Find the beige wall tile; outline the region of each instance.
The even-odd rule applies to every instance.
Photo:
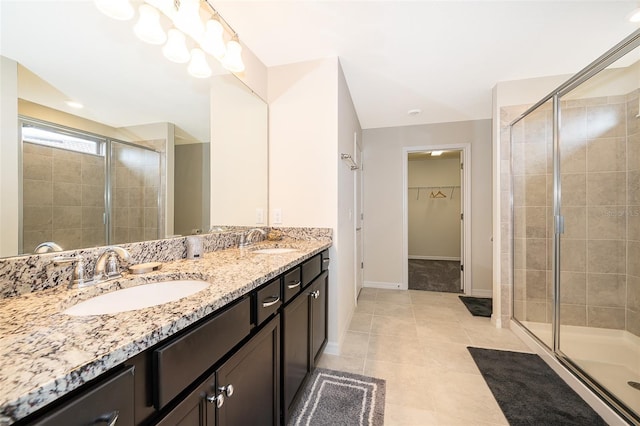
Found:
[[[105,232],[104,228],[105,227],[101,228],[82,228],[82,241],[83,247],[89,247],[102,246],[106,244]]]
[[[587,326],[592,327],[615,329],[624,329],[625,325],[625,309],[621,308],[595,307],[589,306],[587,308]]]
[[[629,275],[627,278],[627,308],[635,311],[640,313],[640,277],[637,277]]]
[[[560,278],[560,285],[561,303],[568,304],[578,304],[585,305],[587,300],[586,297],[586,290],[587,284],[586,277],[586,273],[582,272],[572,272],[562,271]]]
[[[542,300],[546,299],[547,295],[546,283],[546,279],[547,271],[539,271],[527,270],[526,273],[526,296],[527,300]]]
[[[581,305],[561,304],[560,309],[560,321],[561,325],[583,326],[587,326],[586,315],[586,305]]]
[[[640,206],[637,205],[633,206],[627,206],[627,239],[632,240],[640,241]]]
[[[141,227],[132,227],[130,228],[129,229],[129,242],[141,241],[145,239],[145,229]]]
[[[120,208],[124,208],[129,207],[129,194],[130,188],[112,188],[114,198],[113,201],[113,206]]]
[[[529,238],[547,238],[547,207],[526,207],[525,209],[526,218],[524,219],[526,224],[526,236]]]
[[[78,228],[82,222],[82,208],[78,206],[53,206],[53,228],[57,229]]]
[[[158,228],[144,228],[144,235],[143,239],[146,240],[154,240],[159,238],[158,232]],[[136,240],[133,240],[133,241],[137,241]],[[138,241],[140,241],[141,240],[137,240]]]
[[[66,182],[80,184],[82,175],[81,172],[81,162],[58,157],[53,157],[53,180],[57,182]]]
[[[547,270],[547,255],[546,251],[547,247],[547,243],[546,239],[526,239],[526,269],[533,270]]]
[[[640,242],[636,241],[627,241],[627,249],[628,269],[627,273],[632,276],[640,277],[640,261],[637,260],[640,259]]]
[[[625,171],[626,167],[626,138],[613,138],[589,140],[587,147],[587,172],[616,171]]]
[[[637,336],[640,336],[640,312],[631,310],[626,310],[626,329],[631,333]]]
[[[55,205],[60,206],[81,206],[82,198],[82,185],[78,183],[60,182],[53,182],[53,200]]]
[[[82,205],[85,207],[99,207],[104,209],[105,203],[105,199],[104,186],[100,186],[83,184],[82,187]]]
[[[40,243],[48,241],[55,241],[52,237],[52,232],[50,228],[45,230],[34,230],[24,231],[23,238],[23,253],[31,253]]]
[[[547,206],[547,175],[527,175],[525,178],[524,201],[523,205],[530,206]]]
[[[562,137],[560,146],[561,154],[561,173],[584,173],[586,170],[586,161],[587,155],[586,140],[582,139],[570,140],[566,140]]]
[[[577,146],[575,145],[569,145],[570,143],[578,141],[581,145],[587,136],[587,121],[586,108],[583,106],[579,106],[571,107],[561,104],[562,123],[560,135],[561,147],[563,155],[570,153],[566,151],[566,146]]]
[[[53,162],[52,158],[53,157],[35,154],[25,153],[23,156],[23,178],[45,181],[51,181],[52,179]]]
[[[46,146],[40,145],[27,142],[23,142],[23,153],[35,154],[49,156],[53,156],[53,148]]]
[[[622,206],[597,206],[595,207],[588,207],[588,235],[589,239],[609,239],[622,240],[626,238],[626,209]]]
[[[626,270],[626,245],[624,240],[591,240],[587,242],[588,262],[588,272],[605,273],[624,274]]]
[[[53,203],[53,186],[51,181],[43,181],[28,179],[23,179],[23,206],[51,206]]]
[[[114,243],[118,244],[123,243],[130,241],[129,238],[129,228],[127,227],[115,227],[113,233]]]
[[[104,208],[98,207],[82,207],[82,229],[91,228],[100,228],[104,229]]]
[[[583,206],[563,206],[561,212],[564,217],[564,231],[563,238],[574,239],[587,239],[587,208]],[[552,214],[550,214],[550,220],[552,220]],[[550,224],[550,229],[554,229],[551,226]]]
[[[630,171],[627,173],[628,181],[627,194],[628,200],[628,204],[633,205],[640,205],[640,171]]]
[[[87,155],[79,152],[78,152],[61,149],[57,149],[53,149],[52,154],[54,158],[65,159],[71,161],[81,161],[83,156]]]
[[[640,170],[640,132],[635,134],[631,135],[627,138],[627,170],[632,171],[636,171]],[[638,120],[634,120],[635,123]]]
[[[626,304],[626,275],[618,274],[605,274],[589,273],[587,276],[587,299],[589,306],[610,307],[620,307],[624,308]]]
[[[586,272],[587,255],[586,242],[585,240],[563,238],[560,245],[562,254],[561,259],[561,266],[560,271]]]
[[[129,206],[134,207],[144,207],[144,198],[145,188],[141,187],[131,187],[129,190]]]
[[[590,139],[603,138],[622,137],[626,137],[626,109],[624,104],[612,105],[595,105],[587,107],[587,137]]]
[[[144,208],[144,227],[147,228],[157,229],[158,225],[158,209],[156,208]]]
[[[125,207],[114,207],[113,222],[114,226],[118,228],[129,228],[129,209]],[[127,234],[128,236],[128,231]]]
[[[53,229],[53,240],[64,248],[65,250],[70,249],[75,249],[84,247],[82,244],[82,230],[79,228],[68,228],[64,229]]]
[[[142,208],[129,207],[129,226],[133,228],[144,228],[144,213]]]
[[[82,177],[82,183],[86,185],[95,185],[104,187],[105,183],[105,174],[104,157],[97,157],[89,155],[84,155],[82,161],[81,167]]]
[[[546,302],[536,302],[528,301],[526,304],[526,321],[543,322],[547,322],[547,306]]]
[[[525,174],[543,174],[547,173],[547,157],[548,159],[547,151],[547,147],[545,143],[528,143],[524,144],[520,144],[523,150],[522,155],[523,155],[522,164]]]
[[[52,225],[53,220],[52,207],[50,206],[25,206],[23,209],[23,224],[24,228],[32,231],[41,230],[50,230]]]
[[[586,197],[587,205],[592,206],[603,205],[607,206],[616,205],[626,205],[626,173],[622,172],[593,172],[587,174],[587,195]]]
[[[561,173],[562,197],[562,206],[582,206],[586,205],[586,191],[587,187],[586,174],[578,173]]]

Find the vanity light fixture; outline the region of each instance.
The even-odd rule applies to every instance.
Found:
[[[143,41],[150,44],[160,45],[164,44],[167,39],[167,36],[160,23],[160,14],[157,9],[147,4],[143,4],[139,6],[139,19],[133,29],[137,37]]]
[[[627,15],[628,22],[629,21],[633,23],[637,23],[640,22],[640,8],[637,8],[635,9]]]
[[[205,52],[219,60],[224,68],[235,73],[243,72],[245,68],[242,58],[242,47],[239,42],[237,34],[212,6],[208,0],[145,0],[139,8],[139,18],[134,27],[134,32],[141,40],[151,44],[163,45],[163,55],[172,61],[179,63],[189,63],[188,70],[190,74],[205,78],[211,75],[211,70],[207,64]],[[94,0],[99,9],[109,16],[118,19],[130,19],[136,13],[129,0]],[[166,16],[172,27],[165,35],[161,16]],[[124,11],[112,14],[109,10],[120,7]],[[193,52],[198,52],[196,59],[192,57]],[[229,41],[225,43],[225,34]]]
[[[134,8],[131,4],[130,0],[95,0],[95,4],[100,11],[106,15],[114,19],[121,20],[129,20],[134,16],[135,12]]]
[[[440,150],[435,150],[437,151],[431,151],[431,156],[440,156],[442,155],[444,151]]]

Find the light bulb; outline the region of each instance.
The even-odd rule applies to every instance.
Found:
[[[195,48],[191,50],[191,60],[188,67],[188,72],[193,76],[197,78],[207,78],[212,75],[212,71],[209,66],[206,60],[204,52],[201,49]]]
[[[181,0],[179,8],[174,19],[174,24],[176,28],[189,35],[196,40],[200,39],[204,31],[204,26],[200,18],[200,0]]]
[[[166,41],[167,37],[160,24],[160,15],[157,9],[147,4],[142,4],[139,8],[139,19],[134,28],[134,32],[138,38],[147,43],[158,45],[162,44]]]
[[[129,0],[95,0],[95,3],[98,9],[104,14],[114,19],[121,20],[128,20],[132,18],[135,13],[134,9]]]
[[[236,40],[232,40],[227,43],[226,53],[222,61],[224,68],[232,72],[238,73],[244,71],[245,67],[241,57],[242,47]]]
[[[190,57],[189,51],[187,50],[186,43],[186,36],[178,30],[173,28],[168,31],[167,41],[162,50],[165,57],[170,60],[177,63],[185,63],[189,61]]]
[[[145,0],[145,4],[146,3],[154,7],[164,14],[170,18],[174,18],[176,11],[175,4],[173,0]]]
[[[223,38],[224,29],[219,21],[215,19],[207,21],[204,35],[201,44],[202,49],[213,56],[220,61],[224,57],[226,50]]]

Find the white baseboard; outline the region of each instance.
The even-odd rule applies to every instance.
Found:
[[[471,296],[475,297],[486,298],[492,298],[493,296],[493,291],[490,289],[472,289]]]
[[[364,287],[374,288],[385,289],[400,289],[402,284],[398,283],[378,282],[369,281],[365,281],[364,283]]]
[[[454,257],[432,256],[426,256],[412,255],[408,255],[408,259],[421,260],[431,260],[452,261],[461,261],[460,257]]]
[[[328,341],[324,349],[323,353],[329,354],[332,355],[340,355],[340,351],[338,342]]]

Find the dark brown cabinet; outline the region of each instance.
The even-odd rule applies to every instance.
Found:
[[[78,425],[134,425],[134,368],[130,367],[108,374],[96,383],[91,385],[79,395],[72,398],[57,408],[30,424],[41,426]]]
[[[280,319],[276,316],[261,329],[249,342],[244,345],[216,371],[217,386],[218,392],[224,395],[224,399],[217,410],[217,426],[233,426],[237,425],[250,426],[262,426],[275,425],[279,424],[280,366]]]
[[[310,300],[310,324],[311,362],[315,366],[328,340],[328,319],[327,315],[328,305],[328,272],[324,271],[320,276],[313,281],[309,288]]]

